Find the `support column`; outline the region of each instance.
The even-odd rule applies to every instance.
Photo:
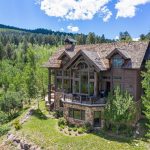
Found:
[[[52,69],[48,68],[48,101],[50,105],[51,103],[51,70]]]
[[[97,96],[98,94],[98,76],[97,72],[94,72],[94,95]]]

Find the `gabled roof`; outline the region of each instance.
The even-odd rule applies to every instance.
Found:
[[[81,55],[86,59],[92,64],[94,64],[92,65],[96,67],[94,68],[98,71],[105,70],[107,69],[105,65],[99,57],[99,54],[96,52],[89,51],[85,50],[81,50],[77,52],[75,56],[74,54],[74,56],[71,60],[65,67],[65,69],[66,69],[71,66],[80,55]]]
[[[63,54],[62,52],[58,58],[60,60],[64,55],[69,56],[67,57],[71,59],[71,57],[68,53],[67,51],[63,51]]]
[[[130,59],[130,57],[128,53],[127,54],[126,50],[115,48],[114,50],[110,52],[111,53],[107,55],[106,58],[109,59],[115,54],[119,54],[121,56],[125,59]]]
[[[71,60],[78,54],[78,52],[82,50],[82,53],[92,61],[96,66],[100,68],[100,70],[104,70],[108,68],[109,67],[108,62],[108,56],[114,53],[114,50],[118,52],[123,56],[128,59],[130,59],[127,68],[135,69],[139,69],[140,68],[149,45],[149,41],[145,41],[143,42],[140,41],[136,42],[119,42],[109,43],[85,45],[76,45],[73,51],[66,51],[65,48],[63,48],[59,50],[50,58],[48,63],[50,63],[49,66],[49,67],[53,67],[53,62],[55,67],[56,63],[54,63],[54,59],[55,61],[55,62],[59,60],[59,57],[64,51],[70,56]]]

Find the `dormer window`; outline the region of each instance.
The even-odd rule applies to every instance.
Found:
[[[115,68],[121,68],[124,63],[124,59],[119,55],[116,55],[112,57],[112,67]]]

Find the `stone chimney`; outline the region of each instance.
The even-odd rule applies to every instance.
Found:
[[[76,40],[70,38],[66,38],[64,42],[65,42],[65,50],[70,51],[74,51],[75,43],[76,45]]]

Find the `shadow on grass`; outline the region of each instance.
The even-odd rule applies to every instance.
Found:
[[[46,120],[47,118],[48,117],[44,114],[42,112],[40,109],[35,109],[37,110],[33,110],[32,116],[34,116],[41,120]]]
[[[96,131],[91,134],[93,134],[100,137],[110,141],[115,141],[121,143],[127,143],[131,145],[132,145],[135,139],[131,137],[127,137],[118,135],[119,136],[115,135],[109,134],[103,131],[97,131],[96,133]]]

